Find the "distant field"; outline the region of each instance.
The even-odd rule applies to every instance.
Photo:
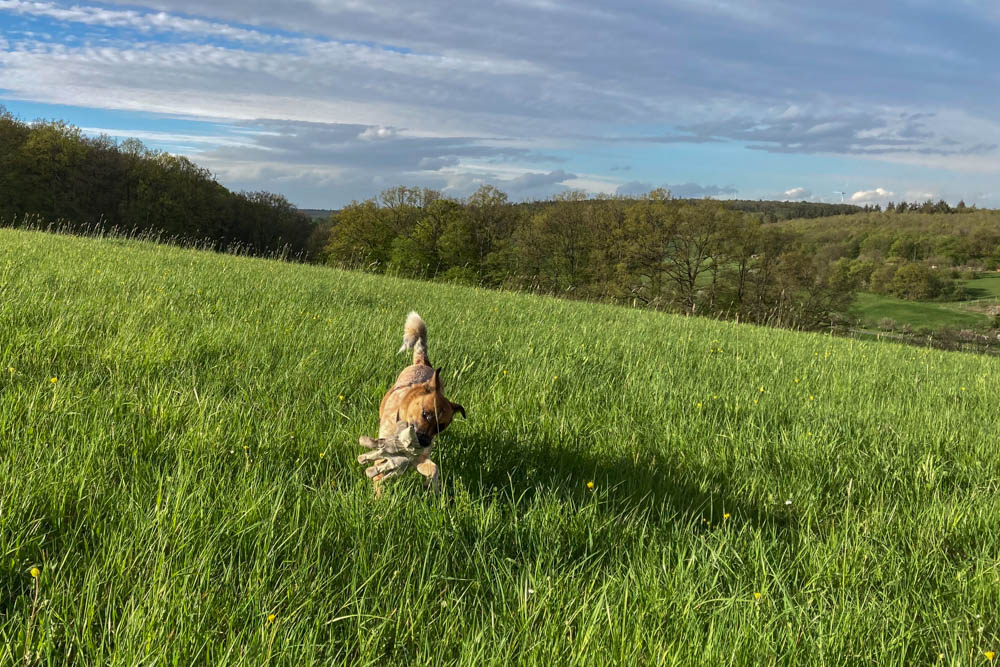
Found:
[[[916,329],[967,328],[976,329],[988,326],[990,319],[987,315],[966,310],[964,303],[920,302],[908,301],[871,293],[858,293],[851,312],[854,316],[859,317],[864,326],[875,327],[882,318],[891,318],[900,325],[907,324]]]
[[[987,665],[986,651],[1000,651],[1000,424],[996,414],[999,359],[513,294],[437,285],[124,241],[92,240],[0,229],[0,485],[0,665],[631,664],[722,665],[768,664]],[[429,323],[431,358],[443,366],[448,394],[469,410],[438,442],[445,492],[428,496],[416,475],[398,480],[378,502],[356,461],[358,435],[375,433],[378,401],[407,359],[395,354],[407,310],[416,308]]]
[[[991,297],[1000,298],[1000,273],[991,273],[974,280],[963,281],[961,284],[971,291],[974,298],[984,298]]]
[[[990,325],[992,318],[984,313],[975,311],[976,305],[982,305],[983,301],[941,302],[913,302],[870,293],[858,293],[851,311],[852,315],[860,319],[863,326],[876,327],[882,318],[889,318],[901,325],[908,324],[914,329],[926,328],[938,330],[943,328],[960,329],[983,329]],[[1000,298],[1000,274],[988,274],[975,280],[960,281],[961,285],[969,289],[975,299],[985,299]]]

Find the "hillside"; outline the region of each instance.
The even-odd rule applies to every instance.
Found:
[[[67,230],[88,230],[98,227],[190,242],[223,249],[239,248],[244,253],[271,255],[284,252],[293,257],[314,254],[312,240],[317,225],[280,195],[266,192],[232,192],[217,182],[213,174],[184,157],[150,149],[134,138],[118,142],[104,134],[95,138],[85,136],[81,129],[60,121],[22,122],[0,105],[0,227],[57,227]]]
[[[31,662],[226,664],[570,664],[681,664],[816,663],[985,664],[984,651],[1000,651],[1000,424],[995,416],[1000,360],[592,304],[398,279],[126,241],[0,230],[1,420],[6,441],[0,451],[0,663]],[[378,401],[406,360],[395,354],[406,311],[416,308],[430,325],[430,357],[443,367],[447,392],[469,411],[442,436],[434,456],[443,471],[444,493],[428,496],[415,475],[397,481],[377,503],[356,459],[358,435],[375,433]]]

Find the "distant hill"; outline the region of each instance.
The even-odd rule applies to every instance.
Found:
[[[57,225],[66,230],[92,229],[95,225],[128,233],[151,234],[167,239],[207,242],[217,248],[236,248],[254,254],[284,253],[306,257],[315,224],[280,195],[266,192],[232,192],[216,181],[212,173],[183,157],[149,149],[135,138],[117,142],[106,136],[86,137],[80,129],[59,121],[26,123],[15,118],[0,105],[0,225]]]
[[[872,206],[864,206],[798,201],[750,200],[724,200],[725,205],[729,208],[743,212],[761,214],[763,222],[773,222],[793,219],[814,218],[851,214],[879,210]]]
[[[320,209],[298,208],[299,211],[315,221],[325,221],[332,215],[338,212],[340,209]]]

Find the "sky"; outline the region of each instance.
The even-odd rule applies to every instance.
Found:
[[[1000,209],[1000,3],[995,0],[658,0],[519,0],[483,2],[335,0],[144,0],[100,3],[0,0],[0,104],[21,120],[64,119],[91,135],[140,138],[150,148],[186,155],[231,189],[280,193],[302,208],[337,208],[397,185],[428,187],[462,198],[488,182],[515,200],[545,199],[565,190],[631,195],[666,186],[675,196],[869,203],[938,199]]]

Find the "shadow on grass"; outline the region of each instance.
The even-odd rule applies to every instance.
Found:
[[[635,457],[591,452],[588,443],[555,443],[544,440],[527,442],[505,434],[487,435],[471,429],[459,436],[456,432],[442,447],[447,449],[443,465],[445,477],[456,476],[475,495],[488,495],[501,490],[511,493],[526,510],[539,495],[548,493],[568,500],[583,499],[595,491],[615,515],[643,514],[655,522],[671,521],[684,523],[718,525],[730,515],[760,527],[768,526],[778,535],[795,527],[794,515],[783,507],[763,505],[740,494],[732,480],[725,473],[685,464],[668,452],[644,453]],[[592,481],[595,489],[587,488]]]

